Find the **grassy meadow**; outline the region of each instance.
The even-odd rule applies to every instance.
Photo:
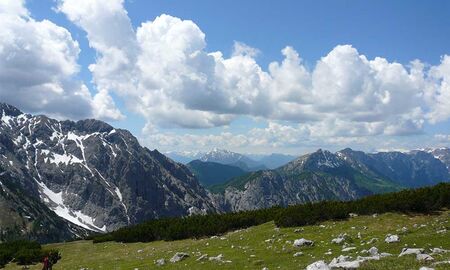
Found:
[[[358,253],[375,245],[382,252],[391,253],[393,256],[382,258],[378,261],[369,261],[364,263],[360,269],[418,269],[422,266],[430,266],[432,263],[418,262],[413,255],[398,257],[403,247],[418,247],[427,249],[437,247],[450,250],[450,211],[445,211],[435,215],[408,215],[389,213],[376,216],[361,216],[350,218],[344,221],[330,221],[312,226],[304,226],[302,232],[295,232],[298,227],[277,229],[272,221],[268,223],[210,238],[181,240],[168,242],[160,241],[145,243],[125,243],[107,242],[95,244],[90,241],[80,241],[47,245],[43,248],[55,248],[60,250],[62,258],[52,269],[137,269],[141,270],[152,269],[262,269],[266,266],[269,270],[276,269],[305,269],[308,264],[318,260],[324,260],[328,263],[335,257],[341,255],[360,256],[368,256]],[[342,252],[342,245],[332,244],[331,240],[342,233],[346,233],[352,238],[347,241],[347,246],[357,248],[347,252]],[[315,246],[298,248],[292,245],[293,241],[299,238],[305,238],[315,241]],[[168,260],[177,252],[187,252],[191,257],[176,263],[172,263]],[[389,244],[384,242],[385,236],[390,233],[400,235],[400,243],[393,243]],[[204,260],[196,261],[203,254],[210,256],[216,256],[223,253],[223,262]],[[450,261],[450,253],[432,255],[436,261]],[[432,267],[436,269],[450,269],[450,263]],[[165,258],[165,265],[159,267],[154,263],[161,258]],[[10,264],[5,269],[22,269],[22,266]],[[42,269],[42,265],[33,265],[30,269]],[[373,238],[379,239],[372,244],[366,243]],[[304,253],[299,256],[293,255],[300,251]]]

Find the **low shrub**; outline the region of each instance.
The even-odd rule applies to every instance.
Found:
[[[50,261],[54,264],[61,258],[60,253],[56,250],[43,250],[40,244],[36,242],[25,240],[18,240],[16,241],[6,242],[0,244],[0,268],[2,268],[7,264],[11,262],[15,262],[20,265],[26,265],[35,264],[41,262],[45,256],[48,256]]]
[[[146,242],[158,240],[176,240],[190,238],[196,238],[221,234],[230,231],[249,227],[272,221],[278,226],[282,227],[311,225],[328,220],[339,220],[347,218],[350,213],[356,213],[361,215],[377,213],[394,212],[428,213],[444,208],[450,208],[450,184],[443,183],[433,187],[429,187],[412,190],[404,190],[400,192],[369,196],[355,201],[325,201],[285,207],[286,208],[276,207],[265,209],[233,213],[202,215],[178,218],[165,218],[146,222],[136,225],[123,228],[107,234],[93,236],[94,243],[109,241],[128,242]]]

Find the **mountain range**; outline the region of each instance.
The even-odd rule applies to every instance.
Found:
[[[198,180],[203,186],[208,187],[214,185],[222,184],[233,178],[246,174],[248,172],[237,166],[228,165],[215,162],[206,162],[199,160],[193,160],[186,165],[191,171]]]
[[[90,232],[104,232],[155,218],[256,209],[278,205],[282,206],[321,200],[350,200],[371,194],[429,185],[450,180],[450,148],[414,150],[407,153],[395,152],[369,153],[347,149],[333,153],[321,150],[290,160],[290,156],[271,155],[265,158],[273,165],[261,162],[265,157],[254,160],[245,155],[217,149],[196,155],[196,160],[186,165],[176,162],[157,151],[141,146],[135,137],[128,131],[114,128],[108,124],[98,120],[60,121],[41,115],[26,114],[11,105],[0,103],[0,222],[2,240],[20,234],[26,237],[44,242],[65,240],[85,235]]]
[[[347,149],[334,153],[320,149],[313,153],[302,156],[287,164],[274,170],[265,170],[251,173],[232,179],[226,183],[210,187],[211,192],[219,194],[216,198],[220,201],[221,208],[227,211],[238,211],[265,208],[279,205],[284,206],[322,200],[349,200],[359,198],[367,195],[394,191],[404,188],[411,188],[436,184],[440,182],[450,182],[450,175],[448,170],[447,155],[435,156],[431,152],[421,151],[412,151],[408,153],[394,152],[386,152],[370,154],[358,151]],[[444,151],[450,154],[450,148]]]
[[[274,169],[283,165],[295,159],[297,156],[274,153],[266,155],[262,154],[254,155],[256,154],[242,154],[223,149],[215,148],[210,151],[206,152],[197,151],[193,152],[186,151],[182,152],[173,151],[164,153],[169,157],[174,160],[181,163],[186,164],[194,160],[199,160],[205,162],[212,162],[239,167],[246,171],[255,171],[265,169]]]

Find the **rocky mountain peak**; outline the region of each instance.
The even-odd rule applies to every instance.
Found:
[[[134,136],[126,130],[115,129],[108,124],[98,120],[60,121],[43,116],[24,115],[13,106],[2,104],[3,110],[8,110],[8,116],[2,116],[0,123],[0,167],[16,175],[17,183],[27,189],[59,216],[77,225],[90,230],[101,231],[109,231],[128,224],[134,224],[145,220],[167,216],[181,216],[193,213],[210,212],[216,211],[206,192],[185,166],[174,162],[158,152],[142,147]]]
[[[335,154],[327,150],[318,149],[317,151],[301,156],[293,161],[292,161],[279,169],[284,170],[289,170],[289,171],[293,170],[298,171],[319,171],[326,170],[339,167],[343,165],[343,159],[337,154]]]
[[[1,103],[0,101],[0,109],[1,115],[2,117],[6,116],[15,117],[19,115],[23,114],[20,110],[13,106],[5,103]]]

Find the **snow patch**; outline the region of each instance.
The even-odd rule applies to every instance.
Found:
[[[94,224],[95,219],[85,214],[80,211],[73,211],[67,207],[64,203],[62,198],[63,192],[62,191],[57,193],[48,188],[44,183],[36,180],[36,181],[41,188],[40,193],[41,191],[41,196],[45,202],[51,202],[56,205],[56,207],[51,205],[48,207],[52,210],[59,216],[65,219],[70,222],[89,230],[105,232],[106,230],[106,225],[100,228]]]

